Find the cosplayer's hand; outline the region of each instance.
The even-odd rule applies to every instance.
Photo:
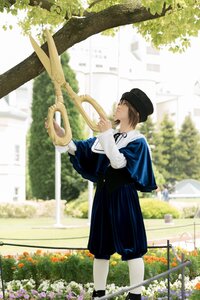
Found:
[[[63,137],[65,133],[64,129],[61,127],[59,125],[54,119],[53,122],[54,129],[56,133],[59,137]],[[48,129],[48,126],[47,119],[45,119],[45,128]]]
[[[100,132],[104,132],[112,128],[112,125],[110,120],[100,117],[99,123],[98,124],[99,130]]]

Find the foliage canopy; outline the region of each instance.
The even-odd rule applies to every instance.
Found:
[[[142,12],[142,8],[149,11],[152,16],[157,16],[156,18],[144,20],[143,22],[138,22],[133,20],[133,24],[138,27],[138,31],[147,39],[150,40],[157,48],[161,45],[169,45],[169,49],[173,51],[181,51],[186,49],[190,44],[190,36],[197,36],[200,28],[200,9],[199,11],[200,2],[195,0],[161,0],[157,1],[151,0],[143,0],[139,1],[135,0],[131,1],[123,0],[70,0],[54,0],[50,1],[17,0],[0,0],[0,12],[6,12],[18,17],[20,11],[23,11],[23,15],[20,19],[19,24],[25,33],[30,33],[31,29],[37,28],[40,33],[46,25],[55,28],[58,26],[64,26],[71,18],[86,18],[109,9],[114,6],[119,8],[124,8],[129,5],[130,9],[133,8]],[[159,18],[159,16],[163,16],[163,12],[165,17]],[[6,25],[3,26],[6,30]]]
[[[136,27],[141,34],[156,47],[168,46],[171,51],[183,51],[190,46],[190,37],[197,37],[200,27],[200,2],[196,0],[160,0],[158,1],[150,0],[60,0],[0,0],[0,12],[11,14],[19,18],[19,23],[25,34],[37,34],[41,36],[43,29],[47,27],[55,32],[54,39],[60,55],[75,44],[80,42],[93,35],[102,32],[109,32],[115,30],[120,26],[131,24]],[[28,81],[36,77],[45,70],[34,54],[32,55],[16,66],[0,76],[0,99],[6,95]],[[46,44],[42,48],[47,51]]]

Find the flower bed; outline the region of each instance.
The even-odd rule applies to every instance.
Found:
[[[64,252],[43,252],[39,250],[34,253],[25,252],[19,256],[6,256],[2,257],[2,271],[6,296],[6,299],[85,299],[90,299],[93,288],[92,281],[92,273],[93,257],[88,251]],[[191,260],[192,264],[185,268],[185,283],[188,299],[200,299],[200,271],[198,265],[200,255],[200,251],[195,250],[191,252],[184,251],[185,258]],[[107,293],[112,293],[117,290],[129,285],[128,267],[126,262],[121,261],[121,257],[115,253],[110,260],[110,267],[108,281]],[[151,250],[144,256],[145,266],[145,279],[152,277],[167,270],[167,265],[166,250]],[[167,279],[154,282],[143,288],[143,299],[167,299]],[[171,290],[171,299],[181,299],[181,271],[170,274]],[[175,257],[171,251],[170,256],[170,267],[175,267],[178,263],[177,258],[183,251],[182,249],[177,249],[177,254]],[[126,295],[122,295],[115,299],[124,299]],[[3,297],[1,292],[0,298]]]
[[[5,284],[5,298],[8,299],[51,299],[57,300],[74,299],[80,300],[84,299],[87,300],[91,299],[91,295],[93,290],[93,284],[89,283],[84,285],[72,281],[68,285],[64,280],[60,280],[53,283],[47,280],[42,283],[36,289],[36,285],[35,280],[32,279],[28,280],[14,280]],[[167,280],[165,280],[160,282],[156,281],[152,282],[147,288],[143,287],[142,294],[142,300],[163,299],[167,299]],[[186,299],[191,299],[195,300],[199,299],[200,293],[200,277],[190,281],[189,277],[185,277],[185,288],[186,292],[185,295]],[[175,300],[182,299],[181,290],[181,278],[178,278],[171,286],[170,298]],[[121,287],[118,287],[113,284],[107,286],[106,294],[111,294],[115,292],[120,291]],[[125,299],[126,295],[127,294],[123,294],[116,297],[115,299],[121,300]],[[3,294],[1,292],[0,296],[1,300],[3,298]]]

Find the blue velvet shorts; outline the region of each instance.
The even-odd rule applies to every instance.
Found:
[[[116,253],[116,252],[122,256],[122,260],[128,260],[141,257],[147,252],[147,245],[146,234],[138,196],[137,192],[133,184],[125,184],[110,194],[105,187],[97,188],[94,199],[92,211],[91,224],[88,246],[89,251],[97,258],[102,259],[109,259],[112,254]]]

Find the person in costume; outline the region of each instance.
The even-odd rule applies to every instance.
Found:
[[[136,130],[136,125],[141,122],[145,122],[148,116],[153,113],[153,106],[151,100],[141,89],[135,88],[130,91],[123,94],[118,104],[114,117],[115,123],[119,125],[119,129],[112,129],[111,122],[107,119],[100,118],[98,125],[100,133],[98,136],[82,141],[73,140],[66,146],[56,146],[59,151],[63,152],[67,151],[70,156],[70,160],[74,168],[84,178],[96,183],[96,190],[93,203],[91,218],[90,232],[88,244],[88,249],[94,255],[93,270],[94,288],[92,299],[96,299],[105,295],[107,277],[109,270],[109,262],[110,256],[116,252],[121,255],[122,260],[127,261],[129,269],[130,286],[141,283],[144,278],[144,264],[142,256],[147,252],[147,239],[137,191],[146,192],[150,192],[157,189],[153,171],[149,147],[145,137]],[[125,299],[141,300],[141,286],[130,291]],[[54,127],[57,134],[63,136],[63,129],[54,121]]]

